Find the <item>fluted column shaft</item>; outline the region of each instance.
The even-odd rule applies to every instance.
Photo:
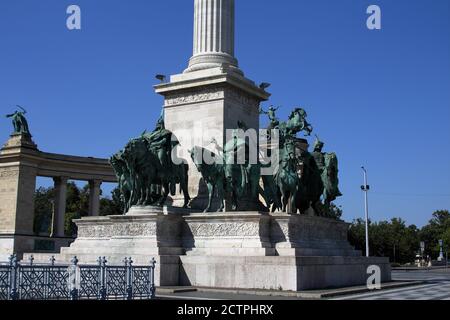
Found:
[[[234,56],[234,0],[195,0],[194,27],[194,38],[193,55],[204,53],[217,52],[230,54],[230,56]]]
[[[211,68],[225,66],[237,69],[238,63],[234,56],[235,14],[235,0],[195,0],[194,9],[194,20],[193,55],[190,61],[189,68],[184,72],[189,72]]]

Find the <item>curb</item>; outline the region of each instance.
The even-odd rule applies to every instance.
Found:
[[[247,295],[254,295],[264,297],[274,296],[275,297],[294,297],[306,299],[320,299],[371,292],[375,291],[367,288],[368,287],[354,287],[314,291],[302,291],[298,292],[288,291],[258,290],[232,289],[220,289],[201,287],[157,287],[157,293],[167,294],[186,293],[188,292],[217,293]],[[419,285],[426,283],[425,281],[394,281],[388,283],[382,284],[382,288],[379,291]]]

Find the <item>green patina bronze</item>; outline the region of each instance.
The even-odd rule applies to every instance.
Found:
[[[282,211],[285,212],[296,212],[297,205],[296,201],[298,193],[299,184],[298,165],[298,158],[296,157],[295,140],[289,137],[285,137],[283,145],[280,149],[280,163],[278,171],[275,175],[275,180],[281,195]]]
[[[323,192],[323,198],[325,205],[329,205],[338,197],[343,196],[339,190],[338,186],[339,182],[338,177],[338,161],[337,157],[335,153],[323,153],[322,151],[324,144],[316,135],[316,143],[315,141],[313,156],[320,172],[320,174],[324,189]]]
[[[206,184],[208,189],[208,204],[204,211],[205,213],[212,211],[212,203],[214,195],[217,193],[219,204],[218,212],[224,211],[225,207],[224,199],[225,201],[225,174],[223,161],[220,156],[204,148],[196,146],[191,150],[189,151],[194,164],[201,175],[203,180]],[[208,158],[208,162],[204,160]]]
[[[13,114],[9,114],[5,116],[8,118],[12,118],[12,122],[14,130],[13,134],[20,134],[31,135],[29,128],[28,123],[25,117],[27,113],[27,111],[23,108],[21,106],[17,106],[20,110],[15,111]]]
[[[239,133],[246,131],[248,127],[242,122],[238,122],[239,129],[235,130],[230,140],[225,144],[224,148],[220,148],[215,140],[212,141],[219,153],[217,154],[200,147],[195,147],[190,151],[192,159],[208,188],[208,193],[209,199],[205,212],[210,212],[212,209],[212,201],[216,190],[219,203],[219,211],[225,210],[224,199],[229,198],[231,202],[231,210],[235,211],[239,209],[239,203],[244,200],[257,203],[259,194],[261,189],[259,184],[260,178],[260,163],[252,164],[249,158],[249,152],[250,148],[249,144]]]
[[[188,206],[190,199],[188,191],[188,164],[184,161],[180,161],[182,164],[175,164],[172,160],[172,151],[179,144],[178,140],[174,137],[171,131],[165,129],[163,115],[162,115],[158,122],[154,131],[149,133],[144,132],[140,137],[133,139],[120,151],[111,157],[110,162],[116,174],[124,203],[126,212],[133,206],[147,206],[152,205],[159,206],[163,206],[166,201],[169,194],[173,196],[176,194],[176,185],[180,184],[180,189],[184,196],[184,208]]]
[[[268,110],[269,111],[264,111],[261,107],[260,112],[260,114],[264,114],[267,115],[270,121],[270,126],[269,124],[268,130],[278,128],[279,124],[279,120],[276,116],[276,112],[280,107],[275,108],[274,106],[270,106]]]
[[[335,153],[322,153],[324,143],[317,137],[312,154],[306,150],[299,151],[296,145],[297,135],[302,131],[307,136],[311,135],[313,129],[307,120],[307,112],[301,108],[295,108],[286,122],[276,122],[280,135],[278,150],[279,154],[279,166],[273,177],[267,176],[262,177],[264,187],[261,193],[269,209],[292,213],[300,212],[304,213],[311,207],[317,215],[325,215],[327,210],[322,209],[329,207],[334,200],[341,195],[338,186],[338,161]],[[269,116],[270,124],[267,130],[274,129],[274,110],[269,108],[269,112],[261,112]]]
[[[322,152],[324,144],[317,136],[313,152],[300,150],[298,134],[302,132],[307,136],[311,135],[313,128],[308,122],[306,110],[299,108],[295,108],[286,122],[280,122],[274,113],[278,110],[271,106],[268,112],[261,110],[262,114],[268,115],[270,122],[269,129],[279,129],[279,144],[271,146],[279,153],[275,172],[270,176],[261,176],[261,169],[271,164],[262,165],[258,159],[250,159],[251,144],[258,145],[257,141],[251,141],[244,135],[248,127],[240,120],[232,135],[222,149],[214,139],[210,142],[215,145],[217,153],[198,146],[189,151],[195,165],[208,189],[208,203],[204,212],[212,211],[213,198],[217,196],[219,204],[217,211],[225,211],[225,199],[229,200],[233,211],[239,210],[242,203],[246,202],[259,203],[260,196],[264,199],[267,209],[273,212],[279,210],[289,213],[305,213],[310,207],[319,215],[326,215],[325,207],[329,207],[335,199],[341,195],[338,186],[338,162],[336,154]],[[175,165],[171,157],[173,149],[180,145],[178,141],[164,125],[164,115],[162,114],[153,132],[145,132],[139,137],[130,141],[123,149],[111,158],[111,163],[117,176],[126,212],[134,205],[142,206],[153,205],[163,206],[169,194],[175,195],[178,184],[185,197],[184,207],[188,207],[190,200],[188,189],[188,166],[185,161],[180,165]],[[269,141],[269,145],[275,142]]]

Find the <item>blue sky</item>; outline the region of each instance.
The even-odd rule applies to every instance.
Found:
[[[344,195],[338,202],[344,208],[344,218],[348,220],[363,216],[362,173],[360,167],[363,163],[368,170],[372,191],[370,195],[370,213],[374,221],[398,216],[420,226],[426,223],[435,209],[450,209],[450,1],[446,0],[338,0],[282,0],[276,1],[236,0],[236,55],[245,74],[256,82],[272,82],[270,104],[281,105],[280,117],[285,118],[292,107],[299,105],[306,109],[317,134],[326,142],[326,151],[337,151],[340,161],[341,188]],[[192,50],[193,1],[179,0],[150,1],[146,0],[39,0],[1,0],[0,5],[0,110],[2,114],[12,112],[16,103],[28,108],[31,131],[40,149],[49,152],[100,157],[108,157],[123,146],[129,138],[153,127],[163,102],[152,90],[156,73],[175,74],[185,69]],[[66,27],[66,8],[71,4],[80,5],[82,12],[82,31],[69,31]],[[382,31],[371,31],[366,28],[366,8],[372,4],[380,5],[382,12]],[[0,121],[0,140],[6,140],[11,130],[11,123],[2,117]]]

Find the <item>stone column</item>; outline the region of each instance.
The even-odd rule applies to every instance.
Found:
[[[207,188],[188,152],[195,146],[203,147],[216,152],[211,143],[211,138],[215,138],[219,145],[223,146],[227,129],[237,129],[239,120],[244,122],[248,128],[259,129],[260,107],[260,102],[268,99],[270,94],[245,77],[238,67],[238,63],[234,56],[234,38],[235,30],[234,26],[235,14],[234,0],[195,0],[193,55],[190,60],[189,67],[183,74],[171,75],[169,83],[162,83],[155,86],[155,91],[165,97],[164,109],[164,117],[166,129],[172,131],[180,143],[180,150],[189,166],[189,191],[192,198],[192,208],[204,211],[208,200]],[[182,206],[184,201],[178,195],[172,198],[174,206]],[[213,205],[213,210],[219,209],[217,205]]]
[[[92,180],[90,181],[89,182],[90,193],[89,206],[89,216],[99,216],[100,206],[100,187],[102,183],[102,181],[96,180]]]
[[[194,19],[194,28],[193,55],[190,60],[189,67],[184,73],[218,67],[228,67],[240,73],[242,73],[238,68],[238,62],[234,56],[234,39],[235,29],[234,25],[235,13],[235,5],[234,0],[195,0]]]
[[[65,237],[64,228],[65,224],[66,202],[67,185],[68,177],[58,177],[54,179],[55,198],[54,201],[54,216],[52,228],[52,237]]]

